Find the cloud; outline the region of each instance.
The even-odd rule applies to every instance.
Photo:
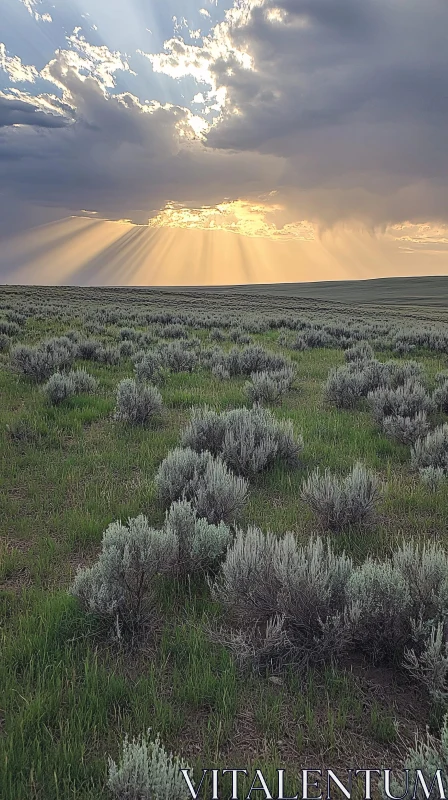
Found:
[[[282,168],[280,160],[253,154],[232,155],[207,149],[198,136],[204,123],[202,119],[185,108],[153,102],[142,103],[130,93],[109,94],[107,90],[107,72],[93,62],[91,68],[94,75],[81,75],[86,58],[76,53],[61,50],[41,73],[63,93],[58,101],[48,94],[33,98],[23,93],[4,97],[0,109],[4,125],[20,124],[28,127],[6,128],[0,140],[0,184],[7,189],[9,198],[72,209],[74,213],[86,208],[96,209],[100,216],[111,219],[129,219],[143,224],[171,201],[201,205],[222,203],[223,197],[239,197],[242,185],[250,188],[251,193],[266,191],[277,180]],[[45,105],[52,108],[53,114],[42,111]]]
[[[20,0],[25,7],[33,18],[37,21],[52,22],[52,16],[47,12],[41,14],[35,9],[40,5],[40,0]]]
[[[24,65],[18,56],[8,56],[5,44],[0,42],[0,68],[4,70],[12,83],[23,82],[35,82],[38,75],[38,71],[34,65]]]
[[[198,208],[188,208],[176,203],[170,203],[156,216],[150,220],[150,227],[155,228],[163,227],[181,229],[220,230],[252,237],[286,241],[290,240],[311,241],[316,238],[314,226],[306,221],[277,225],[276,220],[283,207],[271,202],[251,202],[240,200],[236,201],[226,201],[217,205]]]
[[[137,75],[130,67],[127,58],[118,51],[111,51],[106,45],[96,46],[89,43],[81,33],[81,28],[77,26],[71,36],[67,36],[67,41],[72,49],[67,51],[62,51],[67,65],[72,66],[79,72],[84,69],[90,76],[96,78],[105,88],[113,88],[115,84],[114,73],[118,71],[125,71],[133,75]]]
[[[161,52],[135,51],[147,58],[161,87],[179,79],[186,96],[184,105],[144,99],[127,90],[135,76],[133,55],[101,44],[92,45],[78,26],[40,72],[0,46],[0,64],[13,83],[35,80],[34,94],[12,87],[0,94],[0,183],[11,199],[67,208],[76,214],[91,207],[106,219],[130,219],[139,224],[151,219],[151,227],[218,229],[271,240],[312,239],[333,225],[363,227],[398,239],[413,235],[413,246],[448,223],[448,156],[446,87],[448,83],[448,61],[445,44],[448,16],[447,0],[337,0],[237,0],[207,35],[200,35],[184,17],[174,18],[175,35],[166,41]],[[37,0],[23,0],[30,13],[37,13]],[[207,8],[197,9],[203,18],[212,19]],[[44,80],[51,89],[43,93]]]
[[[51,129],[65,127],[67,121],[64,116],[50,113],[44,110],[45,103],[39,101],[39,98],[33,98],[28,95],[17,95],[0,92],[0,129],[12,126],[31,126]],[[12,139],[3,138],[0,142],[0,158],[13,157],[20,158],[22,154],[21,150]],[[47,107],[51,105],[49,96],[46,103]],[[57,98],[53,98],[56,103]]]
[[[205,138],[210,148],[243,153],[257,153],[284,158],[286,167],[280,186],[283,199],[301,218],[321,218],[323,225],[354,217],[372,225],[410,219],[425,220],[434,215],[445,220],[448,215],[448,139],[445,134],[448,122],[446,32],[448,25],[448,6],[445,0],[409,0],[405,3],[388,0],[340,0],[336,5],[333,0],[244,0],[228,11],[224,21],[214,27],[201,46],[186,44],[179,36],[166,42],[163,53],[150,56],[154,69],[172,77],[191,75],[200,83],[205,101],[213,99],[220,112]],[[210,85],[210,94],[202,89],[203,83]]]

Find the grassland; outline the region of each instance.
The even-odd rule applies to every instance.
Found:
[[[169,375],[161,389],[166,410],[159,426],[129,427],[113,420],[117,382],[133,373],[132,360],[123,357],[116,366],[76,361],[100,381],[96,395],[71,398],[58,407],[50,406],[39,388],[11,370],[8,353],[0,354],[0,498],[0,795],[2,800],[94,800],[106,796],[107,755],[117,756],[124,734],[138,735],[151,726],[167,746],[198,768],[229,765],[262,768],[266,776],[287,765],[292,772],[307,766],[401,766],[404,752],[426,725],[438,726],[430,702],[401,675],[360,662],[309,671],[305,679],[290,669],[280,676],[239,673],[227,649],[209,641],[204,627],[221,614],[204,583],[160,587],[160,619],[152,636],[128,649],[111,641],[98,621],[85,615],[67,592],[77,568],[96,559],[104,529],[111,521],[145,514],[155,526],[164,520],[164,510],[154,493],[153,476],[163,457],[177,444],[192,405],[208,404],[220,410],[247,404],[243,377],[220,381],[205,370]],[[300,468],[289,472],[280,466],[254,479],[241,525],[254,524],[277,533],[292,530],[302,542],[319,530],[316,520],[299,497],[302,479],[317,465],[345,474],[358,459],[379,473],[389,486],[374,525],[366,532],[350,530],[335,537],[335,544],[361,562],[368,554],[386,556],[403,535],[435,538],[448,547],[448,496],[444,488],[430,495],[411,468],[408,448],[385,437],[374,424],[367,409],[339,410],[324,403],[323,386],[331,367],[344,363],[342,350],[316,347],[300,353],[279,345],[277,330],[252,334],[251,340],[290,357],[297,369],[296,389],[287,394],[274,413],[291,420],[305,442]],[[389,321],[417,320],[444,327],[448,320],[446,305],[448,279],[439,279],[435,290],[429,280],[400,300],[400,290],[369,293],[368,287],[349,305],[343,292],[336,298],[278,290],[212,292],[4,287],[1,302],[21,307],[51,303],[64,309],[61,315],[30,314],[18,338],[27,345],[74,329],[83,332],[82,310],[119,305],[124,316],[137,307],[147,310],[246,314],[318,312],[375,318],[383,297],[393,295],[391,304],[381,306]],[[424,365],[431,388],[436,373],[448,367],[447,354],[421,349],[411,355]],[[106,343],[116,343],[121,323],[105,325],[100,338]],[[208,331],[189,325],[188,333],[208,343]],[[387,349],[375,350],[381,361],[395,356]]]

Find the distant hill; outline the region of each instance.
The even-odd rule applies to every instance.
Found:
[[[230,293],[271,294],[310,299],[319,299],[336,302],[362,304],[383,304],[437,306],[448,307],[448,276],[425,277],[383,278],[366,280],[299,283],[257,284],[238,286],[206,287],[198,287],[199,291],[210,293],[218,292],[226,294]],[[195,291],[192,287],[172,288],[174,292]]]
[[[173,287],[95,286],[1,286],[0,292],[12,297],[37,298],[44,296],[49,301],[63,298],[72,303],[80,303],[86,307],[92,304],[124,304],[156,310],[168,307],[175,310],[236,311],[262,315],[266,312],[319,312],[344,314],[349,319],[354,314],[373,313],[378,316],[415,319],[448,324],[448,276],[385,278],[368,280],[302,283],[259,284],[230,286]]]

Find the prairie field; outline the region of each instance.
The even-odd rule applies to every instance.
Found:
[[[448,278],[350,283],[190,289],[35,287],[4,286],[0,291],[0,800],[50,800],[148,797],[112,792],[109,758],[119,762],[125,737],[158,736],[164,748],[182,758],[199,782],[203,768],[255,767],[271,778],[281,766],[294,776],[303,768],[402,768],[417,738],[439,737],[448,699],[448,572]],[[139,526],[160,549],[173,539],[171,554],[149,573],[140,563],[147,613],[129,606],[116,587],[126,579],[125,566],[113,586],[78,580],[99,562],[104,533],[114,521],[119,535],[142,514]],[[188,485],[161,490],[160,469],[168,455],[180,447],[209,457],[219,472],[221,506],[215,505],[215,486],[198,465]],[[203,538],[180,557],[180,533],[167,522],[172,502],[179,502]]]

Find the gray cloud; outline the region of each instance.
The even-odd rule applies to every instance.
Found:
[[[241,188],[262,191],[276,182],[282,168],[282,160],[253,154],[229,154],[208,149],[199,140],[194,140],[187,110],[180,107],[141,103],[131,94],[109,95],[95,77],[82,78],[73,67],[68,67],[62,53],[46,68],[46,73],[63,91],[64,117],[38,112],[31,101],[8,100],[3,106],[10,110],[4,124],[30,119],[34,126],[7,128],[0,139],[0,184],[8,189],[8,198],[64,207],[77,211],[88,207],[111,219],[129,218],[141,223],[172,199],[199,204],[221,202],[224,196],[239,196]]]
[[[0,94],[0,128],[14,125],[35,126],[45,128],[60,128],[66,126],[66,119],[58,115],[42,111],[32,98],[26,101],[13,97],[5,97]],[[0,145],[0,154],[1,152],[1,143]]]
[[[180,33],[166,45],[166,54],[149,54],[159,73],[198,79],[194,86],[207,96],[207,81],[212,91],[204,105],[222,104],[222,111],[202,141],[193,137],[190,111],[182,106],[144,102],[130,94],[116,91],[115,72],[132,74],[126,57],[103,46],[91,46],[77,31],[68,39],[70,50],[59,50],[41,74],[61,96],[31,95],[14,90],[0,96],[0,183],[7,199],[69,209],[75,213],[87,207],[110,219],[129,218],[142,223],[171,201],[199,206],[220,204],[224,199],[248,199],[274,192],[280,226],[307,219],[323,226],[352,219],[371,228],[400,221],[448,220],[448,57],[447,53],[448,5],[444,0],[258,0],[235,4],[225,21],[201,41],[181,42]]]
[[[407,215],[423,218],[430,213],[447,218],[448,139],[445,134],[448,120],[448,59],[446,41],[448,6],[444,0],[408,0],[405,4],[388,0],[338,0],[268,0],[254,7],[245,24],[231,28],[232,44],[252,55],[254,70],[245,69],[233,58],[229,75],[229,60],[221,58],[211,67],[218,87],[226,87],[227,101],[223,119],[208,133],[207,143],[210,147],[277,155],[286,159],[283,186],[290,199],[295,195],[302,212],[320,213],[332,220],[360,213],[378,223],[390,214],[394,220]],[[419,184],[423,187],[420,199],[410,190]]]

